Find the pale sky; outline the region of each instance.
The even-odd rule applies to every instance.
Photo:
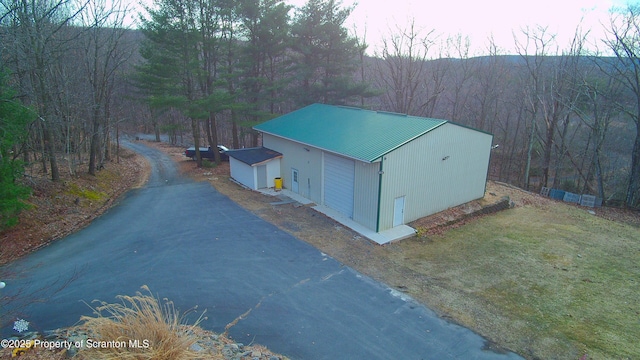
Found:
[[[560,51],[567,48],[581,21],[583,29],[591,29],[591,37],[595,43],[604,36],[602,24],[606,25],[609,21],[609,10],[613,7],[624,7],[629,1],[623,0],[440,0],[342,0],[343,7],[357,3],[346,25],[350,29],[357,28],[358,35],[362,36],[366,30],[366,41],[370,45],[368,52],[372,54],[381,49],[381,38],[387,36],[399,26],[404,29],[413,17],[425,34],[432,30],[442,38],[446,38],[448,34],[461,34],[470,38],[471,46],[471,56],[486,54],[489,36],[493,35],[494,40],[503,53],[514,53],[514,33],[521,36],[523,28],[542,26],[547,27],[548,34],[556,34],[557,45]],[[285,0],[289,4],[299,7],[305,4],[306,0]]]

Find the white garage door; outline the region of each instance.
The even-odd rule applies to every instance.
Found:
[[[324,204],[329,207],[351,218],[353,217],[354,185],[354,181],[355,165],[353,160],[326,153],[324,155]]]

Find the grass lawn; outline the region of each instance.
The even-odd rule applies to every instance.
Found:
[[[555,202],[546,204],[526,205],[483,218],[439,235],[416,238],[392,245],[394,256],[415,272],[430,276],[431,280],[424,292],[427,302],[454,319],[475,329],[492,340],[531,358],[556,359],[577,359],[587,354],[589,359],[632,359],[640,357],[640,229],[593,216],[586,209]]]

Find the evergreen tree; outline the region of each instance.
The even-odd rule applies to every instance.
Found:
[[[286,84],[284,76],[287,68],[287,57],[288,39],[290,35],[289,14],[291,6],[287,5],[281,0],[243,0],[241,8],[241,21],[245,43],[241,50],[241,60],[239,66],[242,72],[242,87],[247,100],[252,106],[253,111],[267,110],[271,114],[275,113],[275,104],[283,100],[282,92]]]
[[[299,106],[303,106],[316,102],[332,104],[346,104],[358,100],[360,96],[368,95],[368,88],[366,84],[357,82],[354,75],[358,67],[358,60],[361,49],[356,38],[350,36],[344,25],[353,8],[341,8],[341,2],[334,0],[309,0],[306,5],[297,11],[292,28],[293,43],[292,48],[295,53],[294,66],[296,85],[293,90],[293,97]]]
[[[290,33],[289,14],[291,6],[287,5],[281,0],[245,0],[241,2],[240,13],[242,36],[244,43],[240,50],[240,60],[238,65],[241,75],[240,85],[246,106],[245,111],[246,121],[241,124],[249,128],[263,121],[270,119],[280,109],[276,106],[285,100],[284,91],[288,83],[286,77],[288,62],[287,50]],[[257,146],[257,134],[252,131],[252,146]]]
[[[150,19],[142,19],[142,29],[145,36],[145,43],[140,51],[146,62],[139,67],[136,77],[137,86],[147,94],[147,101],[153,109],[177,108],[190,119],[192,128],[198,166],[203,165],[199,151],[200,143],[200,127],[199,122],[206,113],[201,107],[203,95],[201,90],[202,58],[202,24],[199,17],[202,13],[204,2],[196,2],[176,0],[162,0],[156,3],[157,8],[147,10],[150,15]]]
[[[25,142],[28,134],[28,127],[35,117],[35,113],[14,100],[14,92],[6,86],[4,74],[0,74],[0,231],[17,224],[19,212],[29,206],[22,201],[30,196],[30,189],[18,182],[24,171],[24,164],[18,158],[19,154],[18,147]]]

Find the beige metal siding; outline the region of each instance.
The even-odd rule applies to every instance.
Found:
[[[374,163],[366,163],[357,161],[355,164],[354,200],[353,220],[373,230],[376,230],[377,220],[378,199],[379,169],[380,164],[378,162]]]
[[[492,139],[491,135],[449,123],[447,123],[386,155],[383,162],[384,173],[382,183],[380,225],[379,232],[392,227],[393,217],[394,199],[406,195],[404,218],[405,223],[482,197],[484,194]]]
[[[283,154],[280,164],[280,169],[285,188],[290,189],[291,181],[291,168],[298,169],[299,183],[299,194],[321,205],[322,193],[322,151],[317,149],[284,139],[267,134],[263,134],[263,146],[270,149],[277,151]]]

